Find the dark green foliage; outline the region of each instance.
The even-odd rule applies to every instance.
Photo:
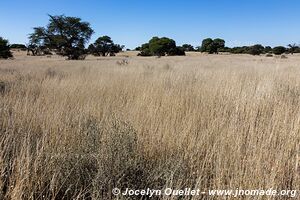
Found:
[[[288,47],[288,52],[292,54],[296,53],[300,53],[300,47],[295,44],[289,44]]]
[[[201,46],[196,46],[195,49],[195,51],[201,52]]]
[[[149,48],[149,43],[144,43],[146,44],[142,44],[141,47],[139,47],[140,50],[138,51],[142,51],[137,55],[140,56],[152,56],[152,55]]]
[[[88,22],[82,22],[81,18],[73,17],[68,17],[63,15],[57,16],[53,16],[49,15],[50,19],[48,25],[45,27],[35,27],[33,33],[29,37],[30,41],[30,45],[34,45],[36,49],[41,47],[56,51],[59,55],[66,56],[70,59],[82,59],[85,53],[84,46],[89,40],[94,31],[93,31]]]
[[[201,48],[201,52],[208,52],[210,54],[216,53],[216,55],[219,51],[219,50],[224,48],[225,46],[225,41],[222,39],[218,38],[213,40],[214,39],[208,38],[206,40],[205,38],[202,42]]]
[[[183,44],[182,47],[184,51],[195,51],[194,47],[192,45],[188,44]]]
[[[263,53],[264,51],[264,47],[262,45],[258,44],[251,46],[249,49],[248,53],[252,55],[259,55]]]
[[[209,54],[212,50],[211,49],[213,43],[213,39],[209,38],[205,39],[202,41],[201,49],[201,52],[209,52]]]
[[[0,58],[7,59],[11,57],[12,57],[12,53],[10,51],[10,47],[8,43],[8,40],[6,40],[1,37],[0,38]]]
[[[168,56],[184,56],[185,55],[185,51],[184,48],[180,47],[176,47],[171,49],[170,49],[168,53]]]
[[[252,46],[247,46],[237,47],[233,47],[230,51],[231,53],[236,54],[243,54],[260,55],[262,52],[263,54],[264,47],[260,45],[254,45]]]
[[[246,46],[241,46],[243,47],[235,47],[231,48],[230,53],[237,54],[248,54],[249,53],[250,47]]]
[[[213,44],[219,49],[220,48],[224,48],[225,46],[225,40],[218,38],[216,39],[214,39]]]
[[[165,37],[161,38],[157,37],[153,37],[149,42],[149,47],[151,54],[152,54],[156,56],[164,56],[172,49],[176,48],[176,44],[174,40]]]
[[[144,56],[144,57],[148,56],[152,56],[150,52],[151,51],[147,49],[143,51],[142,50],[139,54],[138,52],[138,56]]]
[[[13,44],[9,46],[11,47],[9,48],[14,49],[19,49],[26,50],[27,49],[26,45],[22,44]]]
[[[227,47],[223,47],[225,48],[219,48],[219,50],[217,51],[222,52],[230,52],[231,50],[231,48]]]
[[[35,44],[32,44],[28,45],[26,49],[27,49],[27,55],[30,55],[30,51],[32,55],[35,56],[51,55],[52,55],[51,49],[45,46],[39,46]]]
[[[140,51],[142,51],[137,55],[142,56],[163,56],[167,55],[170,56],[181,55],[185,55],[184,50],[185,49],[176,46],[176,42],[173,40],[169,38],[165,37],[160,38],[158,37],[153,37],[149,42],[149,43],[144,44],[140,47]]]
[[[36,44],[29,44],[27,47],[27,55],[30,55],[30,51],[31,52],[33,56],[41,55],[41,50],[40,52],[41,47],[40,47]]]
[[[121,51],[125,47],[117,44],[114,44],[113,40],[108,36],[103,36],[101,37],[100,37],[92,44],[88,47],[88,52],[96,56],[108,56],[108,55],[112,56]]]
[[[276,55],[280,55],[284,53],[285,53],[286,49],[286,48],[282,46],[278,46],[273,48],[273,53]]]
[[[268,46],[267,45],[264,49],[264,53],[271,53],[272,51],[272,47]]]

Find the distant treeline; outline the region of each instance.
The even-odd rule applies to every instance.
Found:
[[[13,44],[9,46],[11,47],[9,48],[14,49],[19,49],[26,50],[27,48],[27,46],[23,44]]]
[[[280,55],[284,53],[289,53],[291,54],[296,53],[300,53],[300,47],[295,44],[290,44],[286,47],[282,46],[277,46],[273,48],[269,46],[265,46],[258,44],[250,46],[234,47],[230,48],[225,46],[225,40],[219,38],[215,39],[208,38],[203,40],[201,46],[194,47],[189,44],[185,44],[181,46],[177,46],[176,48],[180,50],[180,55],[185,54],[183,53],[188,51],[193,52],[205,52],[211,54],[217,54],[221,52],[229,53],[234,54],[249,54],[254,55],[267,54],[271,54]],[[141,51],[140,56],[150,56],[155,54],[156,46],[151,46],[153,39],[158,39],[155,37],[148,43],[144,44],[140,47],[135,48],[136,51]],[[169,49],[175,48],[175,43],[174,41],[168,38],[164,38],[165,41],[172,41],[174,45],[172,48],[167,48],[167,44],[165,48],[166,49],[162,55],[168,54],[169,55],[174,55],[167,53]]]
[[[80,18],[74,17],[70,17],[62,15],[56,16],[49,15],[49,23],[44,27],[35,27],[29,37],[29,41],[27,45],[21,44],[15,44],[9,45],[8,40],[4,39],[0,37],[0,58],[9,58],[13,56],[9,49],[16,49],[27,50],[27,54],[35,56],[44,55],[55,54],[67,57],[67,58],[76,60],[81,59],[85,59],[86,55],[91,54],[95,56],[113,56],[124,49],[124,45],[115,44],[109,36],[101,36],[93,43],[86,48],[86,45],[89,41],[94,31],[88,22],[83,22]],[[278,46],[273,48],[269,46],[265,46],[258,44],[251,46],[234,47],[232,48],[225,46],[225,40],[218,38],[215,39],[209,38],[203,40],[200,46],[194,47],[188,43],[181,46],[177,46],[175,40],[165,37],[154,37],[144,44],[134,50],[140,51],[139,56],[183,56],[188,51],[194,51],[203,52],[211,54],[217,54],[221,52],[236,54],[249,54],[253,55],[270,54],[280,55],[284,53],[300,53],[300,47],[295,44],[290,44],[285,47],[283,46]]]

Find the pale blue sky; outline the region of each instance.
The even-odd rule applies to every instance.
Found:
[[[87,0],[83,1],[69,0],[53,0],[49,1],[33,0],[2,0],[0,11],[0,36],[9,39],[10,43],[26,43],[28,34],[32,32],[32,28],[36,26],[43,26],[47,24],[48,18],[47,14],[56,15],[64,14],[70,16],[75,16],[80,17],[85,21],[90,22],[95,32],[91,41],[95,40],[98,36],[105,35],[111,36],[115,43],[123,44],[130,49],[148,41],[153,36],[166,36],[176,40],[178,45],[185,43],[189,43],[195,46],[200,45],[202,39],[209,37],[216,38],[216,37],[225,38],[227,46],[234,46],[249,45],[259,43],[272,46],[281,45],[286,45],[290,43],[300,43],[300,0],[179,0],[109,0],[105,1],[101,0]]]

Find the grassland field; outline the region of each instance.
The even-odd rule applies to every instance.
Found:
[[[43,57],[26,56],[25,52],[14,52],[15,60],[0,60],[0,199],[94,199],[126,199],[125,197],[112,195],[111,190],[116,187],[122,189],[128,188],[137,189],[148,188],[159,189],[168,187],[175,188],[199,188],[203,191],[214,189],[270,189],[300,190],[300,183],[300,55],[290,55],[286,58],[244,55],[210,55],[198,53],[189,53],[182,57],[137,57],[135,52],[123,52],[114,57],[97,57],[89,56],[85,61],[69,61],[57,56]],[[237,199],[229,196],[221,197],[203,195],[191,197],[181,197],[181,199]],[[243,196],[238,199],[287,199],[282,196]],[[180,199],[178,196],[164,196],[156,199]],[[136,196],[128,199],[142,199]]]

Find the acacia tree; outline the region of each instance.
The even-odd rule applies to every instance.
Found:
[[[225,47],[225,40],[218,38],[214,39],[214,40],[210,38],[207,38],[202,41],[201,50],[201,52],[209,52],[207,53],[211,54],[215,53],[218,54],[218,53],[220,49]]]
[[[255,45],[254,45],[250,47],[249,46],[249,50],[248,53],[252,55],[259,55],[263,53],[265,48],[261,44],[257,44]]]
[[[165,37],[161,38],[157,37],[153,37],[149,42],[149,48],[152,54],[158,56],[164,56],[170,49],[175,48],[176,48],[176,44],[174,40]]]
[[[299,49],[299,45],[298,47],[295,43],[293,44],[288,44],[288,49],[289,53],[293,54],[292,55]]]
[[[6,59],[12,57],[12,52],[11,54],[9,43],[8,45],[8,40],[4,39],[1,36],[0,39],[0,58]]]
[[[48,48],[57,52],[59,55],[66,56],[70,59],[83,59],[85,54],[85,45],[89,40],[94,32],[89,23],[87,22],[83,22],[80,18],[74,17],[70,17],[62,15],[56,16],[49,15],[50,19],[48,25],[45,27],[35,27],[33,33],[29,35],[30,45],[32,46],[42,48]]]
[[[104,36],[100,37],[92,44],[88,47],[88,52],[96,56],[109,56],[107,55],[114,56],[116,52],[117,53],[121,51],[125,47],[122,45],[114,44],[113,40],[108,36]]]
[[[176,42],[172,39],[165,37],[160,38],[158,37],[154,37],[147,43],[142,45],[141,48],[141,53],[138,55],[143,56],[163,56],[167,55],[170,56],[181,55],[185,55],[184,49],[176,46]]]

